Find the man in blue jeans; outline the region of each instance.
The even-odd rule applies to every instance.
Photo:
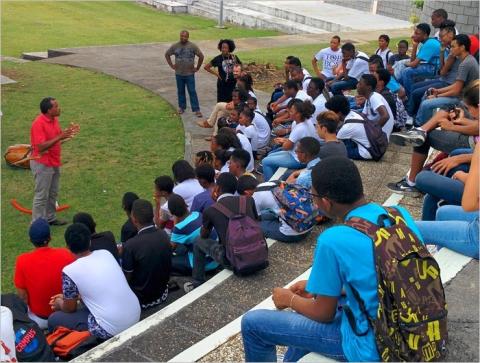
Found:
[[[200,68],[204,59],[204,55],[195,44],[189,41],[189,32],[185,30],[180,32],[180,41],[174,44],[166,51],[165,56],[168,65],[175,71],[176,77],[177,92],[179,109],[178,110],[178,114],[183,114],[187,106],[186,101],[185,86],[187,89],[189,94],[192,110],[198,118],[202,116],[195,88],[195,79],[194,75]],[[172,63],[171,58],[173,54],[175,57],[175,64]],[[195,56],[199,57],[198,58],[197,66],[195,66]]]
[[[412,91],[413,84],[417,81],[416,77],[433,77],[439,62],[440,50],[440,42],[434,38],[429,38],[430,32],[431,30],[429,25],[425,23],[421,23],[416,26],[412,37],[413,45],[410,61],[405,64],[406,68],[402,70],[401,75],[400,82],[404,87],[408,97]]]
[[[289,288],[275,288],[273,292],[273,300],[278,310],[254,310],[247,313],[242,320],[242,332],[246,361],[277,361],[276,352],[276,345],[289,346],[283,361],[293,362],[297,361],[309,352],[316,352],[333,359],[343,361],[376,361],[380,359],[376,346],[374,333],[365,317],[361,312],[352,292],[352,287],[358,292],[370,317],[376,317],[379,304],[377,292],[377,282],[373,252],[373,241],[363,233],[344,225],[337,225],[326,230],[319,236],[309,279],[297,282]],[[379,205],[365,201],[360,173],[352,160],[342,157],[331,156],[319,162],[312,170],[312,194],[319,209],[333,219],[337,218],[346,221],[353,217],[360,217],[377,224],[379,216],[387,212]],[[367,331],[366,335],[355,335],[341,305],[348,305],[353,313],[358,331]],[[398,208],[410,229],[419,236],[418,230],[409,214],[402,208]],[[279,311],[288,308],[294,311]]]

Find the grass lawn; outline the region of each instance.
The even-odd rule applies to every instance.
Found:
[[[247,51],[237,52],[237,54],[244,64],[254,62],[258,64],[263,64],[270,63],[283,70],[284,61],[287,56],[292,55],[299,57],[303,66],[309,70],[313,75],[313,69],[311,63],[312,58],[319,50],[329,46],[329,43],[320,43],[316,44],[304,45],[264,49],[261,49],[253,51]],[[357,49],[364,52],[368,55],[374,54],[375,51],[378,47],[378,41],[375,40],[364,44],[356,45]],[[271,92],[272,90],[271,83],[262,83],[256,87],[267,92]],[[398,41],[405,38],[393,38],[390,42],[390,48],[394,54],[396,52],[396,45]],[[322,64],[319,62],[320,70]]]
[[[131,191],[148,200],[152,199],[154,177],[164,174],[171,174],[170,167],[175,160],[183,158],[184,140],[182,123],[171,106],[156,95],[141,88],[105,75],[79,69],[33,62],[22,64],[2,62],[2,74],[15,79],[19,83],[2,86],[2,108],[3,114],[1,139],[4,151],[7,146],[17,143],[29,143],[30,124],[39,111],[39,101],[46,95],[56,96],[63,110],[60,120],[63,127],[73,120],[81,125],[81,132],[76,138],[63,145],[63,163],[59,204],[68,204],[72,207],[58,216],[70,221],[75,213],[82,211],[91,213],[97,221],[97,231],[111,230],[118,240],[121,226],[126,218],[121,208],[121,199],[124,192]],[[3,292],[14,290],[12,280],[16,255],[33,249],[27,235],[30,216],[21,213],[10,206],[10,199],[15,198],[26,207],[31,208],[34,182],[30,171],[10,168],[2,161],[1,208],[2,251],[1,256]],[[53,227],[53,246],[64,246],[64,227]]]
[[[183,29],[191,30],[191,40],[229,38],[271,36],[279,33],[269,30],[248,29],[230,25],[224,30],[215,29],[216,21],[189,15],[164,13],[132,2],[92,1],[76,1],[68,2],[46,1],[1,1],[2,18],[1,23],[2,41],[1,54],[19,57],[22,52],[45,51],[49,48],[72,47],[95,45],[105,45],[170,41],[177,40],[179,31]]]

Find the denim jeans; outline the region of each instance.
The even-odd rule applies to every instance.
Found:
[[[300,169],[305,167],[306,165],[301,163],[294,158],[290,151],[281,150],[271,153],[263,159],[262,163],[264,176],[264,180],[268,181],[273,175],[279,167],[284,167],[290,169]]]
[[[429,132],[425,141],[421,146],[414,147],[414,152],[425,155],[427,155],[430,147],[443,152],[450,153],[457,149],[462,148],[470,148],[469,136],[459,133],[460,132],[441,130],[436,129]]]
[[[344,80],[334,81],[330,86],[330,90],[333,94],[334,95],[341,95],[344,93],[341,91],[351,89],[356,89],[356,88],[358,81],[356,78],[349,77],[348,80]]]
[[[408,96],[412,93],[414,83],[416,83],[416,77],[432,77],[434,76],[433,72],[435,67],[429,64],[420,64],[414,68],[410,67],[406,67],[406,68],[402,70],[400,79],[399,80],[404,87]]]
[[[345,145],[347,150],[347,154],[348,158],[355,160],[368,160],[364,158],[359,154],[358,144],[352,140],[350,139],[343,139],[341,140]]]
[[[440,108],[444,108],[448,106],[458,104],[460,98],[454,97],[437,97],[439,98],[427,99],[422,101],[418,110],[415,120],[415,126],[421,126],[427,122],[433,115],[435,109]]]
[[[406,109],[408,114],[412,117],[416,116],[424,95],[426,91],[430,88],[440,88],[445,87],[449,85],[447,82],[436,79],[431,79],[413,84],[412,91],[408,100]]]
[[[223,266],[229,265],[228,261],[225,255],[225,247],[218,241],[209,238],[205,239],[198,237],[193,247],[194,263],[192,274],[193,279],[197,282],[203,283],[206,279],[205,272],[206,269],[207,255],[211,256],[214,260]]]
[[[438,208],[438,204],[441,200],[445,200],[449,204],[460,205],[464,188],[464,184],[458,180],[454,180],[448,177],[429,171],[422,171],[417,175],[415,180],[416,184],[416,188],[426,194],[424,198],[422,210],[422,221],[431,221],[435,220],[436,213]]]
[[[440,207],[437,212],[436,221],[417,221],[416,223],[426,244],[434,244],[438,246],[445,247],[461,254],[477,259],[479,258],[479,216],[478,211],[472,212],[465,212],[461,206],[448,206]]]
[[[177,88],[178,104],[180,109],[185,110],[187,106],[186,101],[185,87],[187,88],[189,95],[192,111],[195,112],[200,110],[199,103],[195,88],[195,77],[193,73],[192,75],[184,76],[180,75],[176,75],[176,82]]]
[[[261,228],[266,238],[271,238],[278,241],[288,243],[293,243],[298,242],[302,240],[307,236],[308,236],[309,232],[293,235],[285,235],[280,231],[280,227],[281,223],[278,216],[276,214],[269,212],[262,214],[261,219]]]
[[[455,172],[458,171],[462,171],[468,173],[470,168],[470,164],[469,163],[465,163],[457,166],[451,169],[447,174],[448,177],[452,177]],[[473,153],[473,149],[469,148],[460,148],[452,151],[449,155],[450,157],[453,156],[467,154],[471,154]]]
[[[340,326],[341,316],[339,312],[332,323],[320,323],[295,312],[286,311],[266,310],[248,311],[242,318],[241,326],[246,362],[277,362],[276,345],[287,346],[289,347],[284,357],[284,362],[295,362],[310,352],[315,352],[336,360],[343,361],[347,360],[343,353]]]

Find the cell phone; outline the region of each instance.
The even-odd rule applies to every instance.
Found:
[[[426,95],[429,96],[433,94],[433,88],[429,88],[426,92]]]
[[[455,112],[454,113],[455,115],[453,119],[457,119],[458,118],[460,114],[460,110],[456,107],[458,106],[454,104],[447,107],[446,111],[449,113]]]

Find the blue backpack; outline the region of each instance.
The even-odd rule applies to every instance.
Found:
[[[315,208],[309,189],[297,184],[289,184],[285,182],[279,181],[275,187],[271,191],[278,203],[280,208],[280,213],[279,217],[283,219],[289,226],[297,232],[304,232],[309,230],[319,222],[319,218],[322,217],[319,210]]]

